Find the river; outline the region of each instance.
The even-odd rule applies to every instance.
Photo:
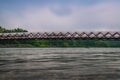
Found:
[[[0,80],[120,80],[120,48],[0,48]]]

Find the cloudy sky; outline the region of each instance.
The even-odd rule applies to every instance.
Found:
[[[16,28],[18,27],[26,29],[32,32],[33,32],[40,31],[38,32],[53,31],[119,31],[120,29],[120,0],[0,0],[0,25],[6,28]]]

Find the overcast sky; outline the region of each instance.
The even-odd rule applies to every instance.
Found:
[[[48,31],[46,32],[57,31],[99,31],[119,31],[120,29],[120,0],[0,0],[0,25],[6,28],[16,28],[18,27],[26,29],[32,32],[43,32]]]

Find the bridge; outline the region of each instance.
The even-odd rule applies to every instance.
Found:
[[[63,33],[65,32],[57,32],[59,33],[51,32],[50,33],[46,32],[42,33],[38,32],[34,33],[25,32],[21,33],[0,33],[0,40],[23,40],[38,39],[120,39],[120,32],[72,32],[74,33],[69,32]]]

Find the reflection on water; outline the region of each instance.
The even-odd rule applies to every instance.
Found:
[[[16,48],[11,48],[7,49],[4,48],[0,49],[0,80],[119,80],[120,78],[120,49],[118,48],[89,48],[91,49],[83,48],[43,48],[45,49],[39,48],[29,48],[24,49],[22,48],[20,49]]]

